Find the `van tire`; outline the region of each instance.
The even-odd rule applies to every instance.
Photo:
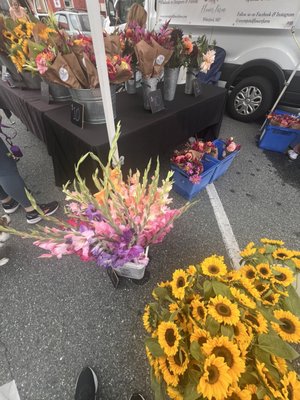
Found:
[[[227,104],[227,110],[231,117],[242,122],[248,122],[253,121],[265,116],[271,107],[273,100],[273,89],[270,81],[263,77],[259,76],[247,77],[241,81],[233,88],[228,97]]]

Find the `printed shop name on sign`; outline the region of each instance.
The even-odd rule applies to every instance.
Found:
[[[290,29],[293,25],[298,13],[300,10],[300,5],[299,0],[289,0],[285,2],[281,0],[158,0],[158,16],[160,22],[171,19],[173,25],[199,25],[208,26],[212,24],[216,26],[245,27],[254,27]]]

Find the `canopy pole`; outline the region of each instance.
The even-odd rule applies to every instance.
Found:
[[[104,46],[103,31],[100,10],[99,0],[87,0],[86,2],[90,25],[96,61],[97,70],[100,86],[101,93],[103,101],[104,111],[106,122],[108,136],[110,147],[112,146],[112,142],[115,134],[115,127],[112,104],[109,79],[106,61],[105,44]],[[119,160],[118,148],[117,146],[114,156],[114,159],[117,163]]]

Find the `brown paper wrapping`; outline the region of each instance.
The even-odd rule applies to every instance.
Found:
[[[53,83],[56,83],[69,88],[79,89],[83,88],[79,82],[66,61],[63,56],[59,53],[56,58],[54,62],[43,75],[44,78],[49,81]],[[67,70],[68,74],[68,79],[64,81],[60,79],[59,71],[61,67]]]
[[[74,74],[81,85],[82,88],[89,88],[89,86],[87,78],[84,73],[79,63],[75,54],[74,53],[70,53],[68,54],[64,54],[64,56],[63,56],[66,62],[67,62],[73,73]]]
[[[106,55],[111,56],[111,57],[115,55],[121,55],[121,49],[119,36],[115,35],[111,35],[109,36],[105,36],[104,39],[105,49]]]

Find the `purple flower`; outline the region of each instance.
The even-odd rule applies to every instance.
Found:
[[[85,212],[86,216],[88,217],[90,221],[94,220],[98,221],[102,221],[103,219],[102,215],[99,210],[98,210],[93,206],[95,205],[89,204],[88,207]]]

